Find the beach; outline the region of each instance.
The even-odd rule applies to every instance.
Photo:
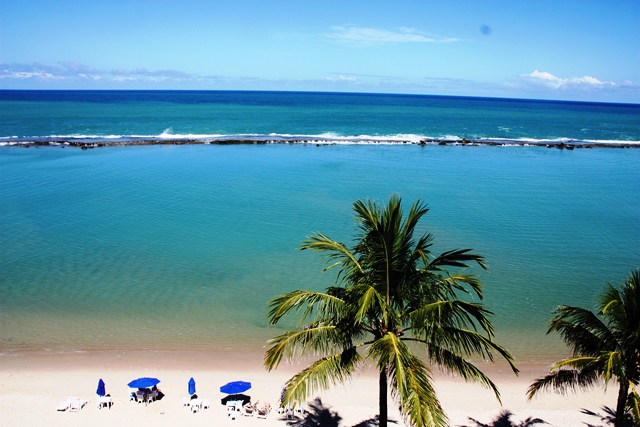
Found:
[[[219,386],[237,380],[250,381],[253,387],[245,393],[255,401],[267,402],[276,408],[282,386],[290,376],[303,366],[288,365],[268,373],[262,366],[259,353],[242,354],[218,352],[102,352],[91,352],[47,354],[42,353],[3,357],[0,361],[0,426],[41,425],[54,426],[110,426],[119,425],[188,426],[234,425],[241,426],[286,426],[286,420],[273,409],[266,420],[240,416],[235,420],[228,419],[225,407],[219,402],[225,395],[219,392]],[[438,397],[450,420],[450,425],[470,425],[468,416],[487,424],[504,409],[514,412],[513,421],[535,416],[555,426],[583,426],[585,422],[597,422],[594,417],[580,413],[582,407],[597,412],[602,405],[613,406],[617,388],[612,385],[606,394],[602,388],[567,396],[544,394],[528,402],[524,391],[535,377],[544,374],[546,365],[520,365],[521,373],[517,378],[499,363],[495,365],[481,365],[496,383],[502,393],[502,407],[490,390],[435,371],[434,376]],[[378,414],[378,389],[376,371],[364,371],[347,383],[317,394],[323,404],[342,417],[341,426],[354,426]],[[128,382],[143,375],[161,379],[158,387],[165,396],[161,399],[146,406],[128,400]],[[195,414],[183,405],[183,398],[188,396],[187,383],[192,376],[195,380],[198,397],[211,401],[211,407]],[[107,393],[112,396],[113,404],[111,408],[98,409],[96,403],[96,387],[100,377],[105,381]],[[89,401],[79,412],[56,412],[56,407],[70,395]],[[403,426],[394,404],[390,400],[389,417]]]

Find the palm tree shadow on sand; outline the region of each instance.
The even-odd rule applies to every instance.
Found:
[[[514,414],[508,410],[504,410],[494,418],[491,423],[487,424],[481,422],[471,417],[467,418],[475,425],[473,427],[530,427],[536,424],[548,424],[543,419],[529,417],[521,422],[517,423],[511,420],[511,418]],[[463,427],[471,427],[473,426],[460,426]]]
[[[309,409],[305,415],[296,419],[287,421],[287,425],[293,427],[339,427],[342,417],[330,407],[323,404],[321,398],[315,398],[313,401],[307,404]],[[365,420],[353,426],[354,427],[371,427],[378,426],[379,424],[377,417],[367,420]],[[395,421],[389,420],[389,423],[397,424]]]

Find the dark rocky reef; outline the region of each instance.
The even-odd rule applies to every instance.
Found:
[[[168,145],[195,145],[199,144],[222,145],[253,145],[276,144],[293,144],[321,146],[343,144],[359,144],[382,145],[394,144],[398,145],[405,144],[411,144],[421,146],[431,145],[448,146],[452,145],[469,146],[535,146],[568,150],[573,150],[577,148],[640,148],[640,144],[630,143],[590,143],[579,141],[555,142],[530,142],[481,139],[476,140],[467,138],[453,139],[426,138],[419,141],[399,140],[334,139],[306,139],[296,138],[264,139],[259,138],[253,139],[243,139],[210,138],[206,139],[140,139],[98,140],[92,141],[84,140],[62,139],[26,141],[20,141],[8,145],[26,147],[50,146],[75,147],[84,150],[102,147],[119,146]]]

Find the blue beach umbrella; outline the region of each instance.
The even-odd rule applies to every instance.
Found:
[[[188,383],[188,391],[189,395],[192,395],[196,393],[196,387],[195,380],[192,378],[191,378]]]
[[[146,377],[142,377],[137,379],[136,379],[128,383],[128,387],[133,388],[148,388],[157,385],[160,381],[159,379],[155,378]]]
[[[105,396],[106,392],[105,388],[105,384],[103,380],[101,379],[99,379],[99,380],[96,393],[99,396]]]
[[[250,389],[251,387],[251,383],[242,381],[233,381],[235,382],[230,382],[220,387],[220,392],[228,394],[232,394],[241,393]]]

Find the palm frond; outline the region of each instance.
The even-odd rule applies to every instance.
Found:
[[[527,391],[528,400],[531,400],[538,392],[550,390],[562,394],[566,394],[568,390],[575,391],[579,389],[592,387],[598,380],[600,375],[597,369],[592,366],[588,366],[580,370],[572,369],[559,369],[551,372],[544,377],[536,379],[530,386]]]
[[[360,295],[357,305],[358,309],[355,320],[358,323],[363,322],[368,313],[378,307],[378,312],[384,312],[388,311],[388,308],[383,294],[382,296],[375,287],[365,284],[360,284],[349,289]]]
[[[341,299],[331,294],[304,290],[297,290],[287,294],[278,296],[268,302],[268,306],[269,310],[267,316],[270,325],[274,325],[279,322],[283,316],[293,312],[301,324],[312,314],[315,307],[317,317],[325,317],[338,316],[340,312],[344,310],[345,302]]]
[[[578,356],[564,359],[554,363],[551,367],[552,371],[563,369],[568,369],[581,370],[586,368],[597,369],[600,373],[603,369],[602,358],[598,357],[590,356]]]
[[[329,352],[342,344],[338,334],[334,325],[319,325],[301,330],[290,331],[270,339],[267,343],[269,347],[265,354],[264,361],[264,365],[269,371],[277,367],[284,358],[290,360],[308,354],[325,354]]]
[[[473,364],[462,357],[444,348],[433,346],[429,346],[429,356],[432,361],[450,373],[456,374],[466,381],[471,381],[476,382],[487,388],[491,389],[494,393],[498,401],[501,403],[500,393],[495,383],[485,374]]]
[[[413,339],[426,344],[428,349],[431,345],[437,348],[446,348],[456,354],[463,356],[479,355],[483,358],[494,362],[494,351],[507,361],[513,372],[517,374],[519,372],[511,355],[507,350],[490,339],[475,331],[451,326],[434,325],[432,329]]]
[[[320,359],[302,371],[290,378],[285,385],[285,390],[283,404],[292,403],[301,403],[306,401],[309,397],[322,390],[325,390],[334,385],[344,382],[351,376],[362,359],[358,352],[356,347],[350,347],[342,352]]]
[[[446,251],[434,258],[429,264],[428,269],[433,270],[443,269],[441,267],[457,267],[464,268],[470,266],[469,262],[474,262],[484,269],[486,270],[487,266],[484,260],[484,257],[480,255],[471,253],[472,249],[456,249],[452,250]]]
[[[489,319],[493,313],[481,305],[460,300],[441,300],[430,303],[416,309],[409,313],[409,321],[411,329],[417,336],[423,336],[432,332],[434,328],[442,326],[453,326],[477,330],[478,325],[489,337],[493,337],[494,333],[494,329]]]
[[[421,360],[411,353],[410,349],[394,333],[388,333],[369,347],[367,357],[377,361],[378,369],[386,369],[389,377],[392,394],[399,402],[401,414],[408,420],[410,424],[417,427],[428,426],[447,426],[447,418],[437,398],[432,382],[430,370]]]
[[[457,298],[457,291],[470,295],[475,295],[481,300],[483,299],[482,284],[475,275],[455,274],[451,274],[446,271],[440,271],[436,272],[429,270],[423,269],[418,271],[418,275],[421,281],[429,286],[430,293],[439,299],[453,299]]]
[[[340,267],[338,275],[338,280],[342,277],[348,277],[354,274],[358,275],[363,273],[363,268],[360,264],[354,253],[351,252],[347,246],[342,243],[333,240],[322,233],[317,233],[302,241],[303,244],[299,247],[299,250],[311,250],[315,252],[324,252],[327,259],[330,265],[324,269],[326,271],[336,267]]]
[[[547,333],[558,332],[564,341],[572,350],[577,355],[596,355],[604,348],[608,348],[615,347],[616,341],[609,328],[592,312],[583,308],[563,305],[556,308],[553,312],[555,315],[551,322],[551,325]]]

